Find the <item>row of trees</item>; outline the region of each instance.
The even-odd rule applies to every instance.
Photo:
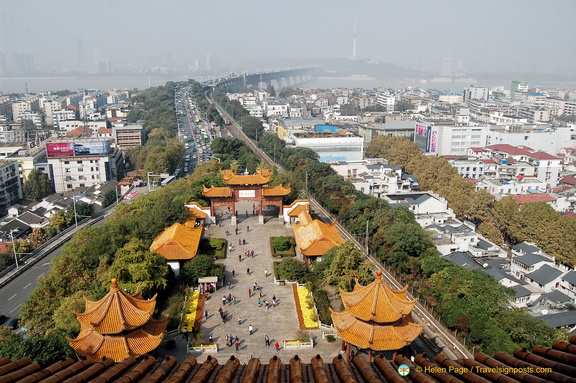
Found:
[[[570,266],[576,265],[576,220],[567,216],[563,216],[546,203],[526,204],[519,206],[512,197],[505,197],[497,201],[485,190],[476,191],[474,185],[460,176],[455,168],[451,166],[447,160],[441,157],[431,157],[423,155],[416,144],[402,137],[381,136],[372,140],[367,149],[370,156],[386,158],[393,164],[401,167],[416,177],[422,190],[431,190],[445,198],[458,217],[468,219],[478,224],[478,232],[499,245],[512,245],[525,241],[533,242],[549,254],[554,256],[561,262]]]
[[[183,145],[177,138],[177,126],[175,104],[176,83],[170,82],[163,86],[150,88],[135,95],[131,98],[133,107],[127,117],[128,122],[135,122],[142,121],[147,137],[145,146],[136,147],[127,151],[127,159],[134,169],[142,169],[146,172],[151,172],[155,174],[164,173],[171,173],[177,168],[185,149]]]
[[[295,189],[305,187],[358,238],[364,238],[368,221],[369,250],[383,263],[400,273],[415,289],[419,289],[429,304],[435,307],[448,327],[458,329],[478,348],[490,354],[499,350],[510,352],[517,347],[529,347],[535,344],[550,344],[551,340],[564,338],[564,334],[540,321],[535,325],[535,319],[523,310],[513,310],[508,307],[513,293],[485,274],[479,271],[470,271],[440,258],[429,233],[417,224],[412,212],[404,207],[392,208],[383,200],[357,192],[351,184],[335,173],[328,164],[318,162],[316,154],[312,150],[302,148],[286,149],[284,142],[272,134],[259,138],[259,146],[271,156],[275,152],[277,160],[290,171],[276,176],[280,182],[290,182]],[[321,275],[322,284],[329,283],[345,289],[351,289],[351,276],[358,276],[364,262],[356,263],[351,259],[341,276],[331,268],[328,275]],[[421,154],[418,149],[387,142],[388,151],[393,151],[399,160],[407,163]],[[431,188],[436,185],[446,185],[438,171],[426,168],[425,172],[432,177],[429,182],[424,181],[423,188]],[[465,183],[454,176],[451,166],[442,168],[447,174],[449,189]],[[467,204],[483,197],[481,192],[479,196],[470,194],[468,202],[459,204],[464,212]],[[342,261],[337,262],[328,256],[327,260],[342,269]],[[321,263],[314,266],[314,272],[318,269],[325,273],[325,267]],[[353,254],[351,249],[344,249],[342,253]],[[414,168],[412,173],[419,177]]]

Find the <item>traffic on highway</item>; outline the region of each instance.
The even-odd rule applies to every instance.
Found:
[[[178,127],[178,138],[183,143],[186,150],[178,168],[173,175],[176,177],[183,177],[194,172],[194,170],[197,164],[212,159],[211,144],[215,136],[215,131],[209,122],[202,120],[200,114],[188,92],[188,88],[181,88],[176,93],[176,108]]]

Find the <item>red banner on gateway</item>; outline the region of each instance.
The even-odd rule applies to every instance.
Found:
[[[74,151],[74,147],[73,143],[69,142],[64,142],[66,143],[47,143],[46,145],[47,151],[47,155],[50,156],[72,156],[75,154]]]

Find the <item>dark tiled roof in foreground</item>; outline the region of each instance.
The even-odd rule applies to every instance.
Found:
[[[567,342],[555,342],[552,348],[537,346],[530,352],[517,348],[513,356],[500,352],[491,357],[482,353],[475,354],[474,359],[450,360],[439,354],[434,360],[427,359],[425,355],[417,355],[413,362],[401,355],[396,355],[393,361],[389,361],[379,354],[371,364],[361,354],[348,363],[339,355],[331,361],[325,361],[318,355],[309,362],[301,360],[297,355],[287,363],[274,356],[265,365],[258,359],[250,359],[246,364],[233,357],[221,364],[214,356],[201,363],[191,356],[180,364],[175,358],[169,356],[160,361],[148,355],[138,359],[130,358],[115,364],[110,358],[97,363],[87,360],[77,361],[67,358],[49,366],[41,366],[26,358],[12,362],[7,359],[0,359],[0,381],[11,382],[93,382],[97,383],[120,382],[132,383],[229,382],[267,382],[314,382],[318,383],[339,382],[375,382],[459,383],[463,382],[476,383],[498,382],[503,383],[530,382],[542,382],[575,383],[576,375],[576,335]],[[403,364],[410,366],[409,376],[401,377],[398,373],[398,366]]]

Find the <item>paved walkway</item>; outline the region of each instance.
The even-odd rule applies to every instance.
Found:
[[[280,223],[277,217],[266,217],[266,224],[258,224],[258,217],[251,215],[247,217],[239,208],[238,234],[231,225],[229,216],[224,215],[222,225],[213,225],[205,230],[205,237],[226,238],[232,245],[232,250],[223,261],[226,267],[226,283],[231,282],[230,289],[226,285],[212,294],[205,304],[205,308],[208,312],[208,319],[203,319],[201,331],[207,344],[211,333],[213,341],[219,344],[219,352],[213,355],[221,362],[225,362],[231,355],[235,355],[242,363],[246,363],[252,355],[265,363],[275,354],[274,343],[294,338],[299,327],[291,285],[280,286],[274,285],[273,268],[273,260],[270,249],[270,236],[293,236],[292,229]],[[338,354],[341,341],[330,343],[322,339],[320,330],[308,331],[316,343],[314,349],[282,350],[278,352],[279,357],[287,362],[290,358],[297,354],[307,362],[318,353],[330,360]],[[187,356],[183,336],[178,336],[176,349],[168,350],[159,347],[159,356],[174,355],[181,361]],[[248,289],[253,290],[254,282],[261,286],[262,300],[272,301],[274,295],[277,299],[277,306],[268,308],[258,306],[259,292],[252,291],[252,296],[248,296]],[[240,347],[237,352],[233,346],[226,348],[225,334],[239,338]],[[222,293],[235,295],[235,303],[222,305]],[[222,321],[218,312],[219,307],[228,313],[226,322]],[[202,361],[206,359],[207,353],[190,354]],[[264,335],[269,335],[271,347],[265,347]],[[245,257],[245,250],[254,250],[254,257]],[[245,245],[238,245],[238,239],[247,241]],[[253,325],[253,334],[249,335],[249,325]],[[241,320],[239,325],[237,319],[240,315]],[[226,230],[230,233],[227,237]]]

